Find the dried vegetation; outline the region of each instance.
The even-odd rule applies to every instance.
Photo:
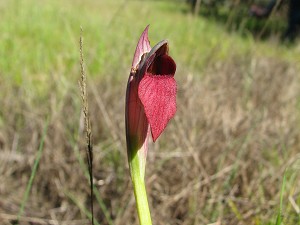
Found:
[[[286,170],[287,178],[283,216],[287,224],[295,224],[300,219],[298,214],[300,185],[299,172],[300,159],[299,150],[299,119],[298,104],[300,93],[298,76],[299,72],[295,65],[272,58],[234,57],[226,62],[211,63],[202,74],[192,74],[178,64],[178,113],[158,142],[150,145],[146,174],[147,186],[154,224],[161,225],[169,225],[211,224],[264,224],[277,216],[283,176]],[[20,224],[89,224],[85,211],[89,205],[89,183],[86,177],[86,164],[81,163],[85,156],[85,138],[79,90],[76,83],[61,80],[57,75],[49,83],[49,89],[43,101],[38,97],[30,96],[29,90],[18,88],[7,89],[1,82],[1,112],[3,120],[0,129],[0,218],[1,224],[12,224],[17,217],[23,196],[37,153],[46,120],[50,121],[39,166]],[[138,224],[136,216],[134,199],[127,164],[124,133],[124,96],[127,77],[125,73],[123,78],[116,80],[110,77],[95,79],[88,83],[89,103],[94,143],[94,182],[100,198],[95,201],[95,212],[97,221],[101,224]]]
[[[23,213],[20,218],[20,225],[85,225],[89,224],[89,181],[86,161],[84,119],[81,110],[81,97],[77,82],[80,78],[78,39],[80,34],[79,25],[83,26],[87,45],[86,64],[88,82],[87,87],[94,145],[95,216],[98,223],[104,225],[138,225],[133,193],[129,175],[125,144],[124,115],[125,91],[130,62],[139,33],[147,23],[151,23],[151,40],[158,41],[165,37],[170,39],[170,48],[178,66],[176,77],[178,84],[178,112],[156,144],[150,144],[146,173],[146,181],[154,225],[189,225],[193,224],[236,225],[272,225],[279,213],[281,189],[284,185],[282,215],[285,225],[299,224],[300,207],[299,98],[299,48],[276,47],[271,43],[255,42],[250,36],[241,38],[237,33],[226,33],[224,28],[202,17],[197,18],[184,13],[186,7],[170,1],[148,1],[146,5],[141,1],[30,1],[23,1],[1,1],[0,6],[3,20],[0,24],[0,51],[4,56],[0,62],[0,225],[15,224],[24,198],[24,194],[37,158],[41,139],[45,138],[42,154]],[[45,137],[43,134],[48,120],[49,124]],[[287,182],[282,186],[284,174]]]

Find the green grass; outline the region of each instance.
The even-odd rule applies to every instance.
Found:
[[[28,200],[33,183],[35,175],[36,175],[37,171],[40,161],[43,151],[44,145],[44,141],[47,134],[48,127],[49,123],[49,119],[47,119],[43,132],[43,134],[41,138],[40,144],[38,149],[37,154],[32,170],[30,177],[30,178],[26,187],[22,201],[19,211],[17,219],[17,222],[19,222],[20,218],[24,212],[24,208]]]
[[[215,60],[226,60],[231,52],[237,55],[254,54],[268,56],[274,56],[293,61],[299,60],[298,51],[292,48],[278,47],[274,48],[268,43],[255,43],[250,34],[243,39],[237,34],[228,34],[224,28],[216,23],[207,21],[204,17],[193,17],[183,12],[186,6],[180,3],[172,4],[165,2],[149,2],[145,3],[138,1],[100,1],[96,2],[92,0],[84,1],[52,1],[38,2],[30,0],[24,1],[10,1],[2,4],[2,17],[0,41],[0,49],[1,55],[5,56],[0,62],[4,77],[18,84],[24,83],[28,78],[35,84],[43,84],[48,79],[46,74],[58,72],[73,79],[78,79],[74,74],[78,66],[78,42],[81,25],[83,28],[87,52],[86,56],[89,71],[92,76],[118,75],[122,72],[126,74],[126,70],[131,60],[131,53],[139,34],[147,24],[151,24],[150,35],[153,44],[164,38],[169,38],[173,57],[180,62],[182,67],[194,70],[205,69],[208,62]]]
[[[277,216],[276,222],[275,225],[281,225],[282,223],[282,215],[283,211],[282,213],[283,207],[283,198],[285,189],[286,181],[286,176],[284,173],[283,179],[281,191],[280,195],[280,199],[279,210]]]

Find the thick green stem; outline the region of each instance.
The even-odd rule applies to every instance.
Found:
[[[146,190],[145,185],[143,172],[141,171],[139,158],[138,153],[139,152],[134,152],[134,154],[130,154],[129,162],[131,175],[132,180],[133,184],[136,203],[140,225],[152,225],[151,217],[148,203]]]

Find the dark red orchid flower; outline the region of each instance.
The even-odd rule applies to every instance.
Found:
[[[141,36],[137,45],[127,86],[126,101],[126,129],[127,145],[128,149],[145,147],[147,146],[147,139],[151,130],[153,142],[155,142],[167,125],[170,119],[175,115],[176,109],[176,83],[174,76],[176,69],[176,65],[174,61],[168,54],[169,49],[167,40],[161,41],[151,49],[148,37],[148,30],[149,26],[147,26]]]
[[[164,40],[160,42],[151,49],[148,37],[148,30],[149,26],[147,26],[141,36],[137,45],[132,64],[130,75],[128,80],[126,96],[126,108],[125,112],[127,151],[131,177],[133,184],[140,224],[152,225],[144,181],[146,159],[148,148],[148,140],[151,131],[153,141],[155,142],[167,125],[170,119],[175,115],[176,109],[176,83],[174,76],[176,69],[176,65],[174,61],[168,54],[168,42]]]

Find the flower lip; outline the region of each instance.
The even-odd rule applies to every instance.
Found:
[[[168,54],[169,49],[168,42],[167,40],[163,40],[161,41],[154,46],[149,53],[150,56],[155,53],[158,56],[165,54]]]
[[[170,56],[165,54],[166,55],[163,55],[156,57],[155,58],[151,64],[148,67],[146,71],[147,74],[151,74],[155,76],[174,76],[176,69],[176,65],[174,61]]]
[[[168,55],[169,48],[168,43],[166,40],[164,40],[160,42],[155,46],[154,46],[149,54],[149,57],[147,62],[145,63],[147,64],[146,69],[146,73],[154,75],[161,75],[166,76],[164,75],[170,76],[174,76],[176,69],[176,64],[172,58]]]
[[[163,55],[168,54],[169,49],[168,42],[167,40],[162,40],[154,46],[148,54],[144,57],[142,57],[142,59],[139,65],[139,66],[138,70],[141,71],[144,69],[148,69],[148,68],[156,57]],[[144,67],[145,65],[146,67],[146,68]]]

